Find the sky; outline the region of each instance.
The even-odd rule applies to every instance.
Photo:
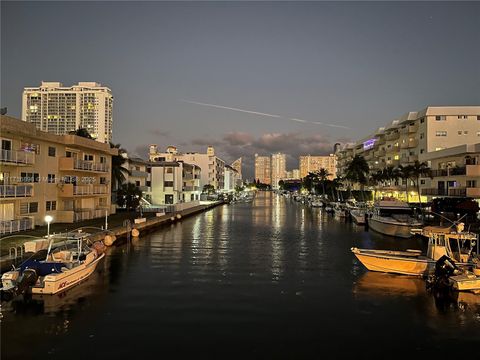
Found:
[[[302,154],[323,155],[332,152],[333,144],[359,140],[407,112],[435,105],[480,105],[480,29],[478,22],[480,2],[286,2],[247,2],[243,1],[193,2],[58,2],[9,2],[1,1],[1,107],[8,107],[8,114],[20,118],[23,87],[39,86],[42,81],[58,81],[68,86],[84,81],[96,81],[111,88],[114,96],[113,142],[119,143],[133,154],[146,158],[149,144],[156,144],[162,149],[174,144],[182,151],[206,151],[207,144],[215,146],[216,153],[228,163],[243,156],[245,176],[253,177],[253,154],[268,155],[275,152],[287,153],[287,169],[298,168],[298,156]]]

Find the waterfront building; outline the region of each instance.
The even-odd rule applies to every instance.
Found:
[[[318,171],[323,168],[327,170],[330,175],[327,178],[331,180],[336,177],[337,165],[337,160],[335,154],[331,154],[327,156],[320,156],[304,155],[299,157],[299,161],[300,179],[306,177],[309,173],[313,173]]]
[[[278,189],[279,187],[279,182],[280,180],[284,180],[286,177],[286,155],[282,153],[275,153],[277,154],[272,154],[271,161],[271,168],[272,188],[274,189]]]
[[[142,192],[145,199],[149,192],[149,181],[150,183],[149,175],[149,163],[141,158],[135,157],[130,157],[126,153],[126,161],[123,166],[130,172],[125,174],[125,183],[132,183],[136,185]]]
[[[236,186],[240,186],[242,184],[242,180],[237,170],[232,167],[233,166],[225,165],[224,178],[224,189],[222,189],[226,192],[234,192]]]
[[[479,143],[468,145],[462,145],[441,150],[427,153],[421,156],[421,160],[427,162],[431,170],[431,177],[425,177],[420,179],[421,189],[422,196],[426,196],[428,200],[437,197],[442,197],[446,196],[455,197],[471,197],[480,201],[480,141]]]
[[[348,162],[356,155],[362,155],[368,163],[371,173],[389,166],[411,165],[418,161],[422,162],[430,157],[432,153],[463,145],[471,145],[477,143],[480,138],[480,106],[443,106],[437,107],[431,106],[417,112],[409,112],[385,126],[378,129],[364,138],[356,142],[343,145],[337,152],[337,167],[340,175],[344,174]],[[390,184],[388,188],[382,187],[378,193],[379,196],[394,196],[406,200],[402,190],[406,186],[400,182]],[[414,188],[412,197],[417,196]],[[407,186],[413,185],[410,180]],[[422,187],[427,186],[426,182]]]
[[[224,176],[225,162],[215,155],[215,151],[213,146],[208,146],[206,153],[191,152],[185,153],[180,153],[175,146],[169,146],[166,151],[162,153],[158,151],[158,148],[156,144],[151,144],[149,152],[149,159],[151,162],[164,161],[181,161],[198,166],[201,170],[201,179],[200,184],[201,188],[208,184],[213,186],[217,190],[224,190]]]
[[[119,152],[107,144],[74,135],[56,135],[38,130],[35,125],[2,114],[0,126],[1,153],[0,160],[1,167],[0,174],[0,234],[33,228],[36,225],[45,225],[44,216],[51,215],[54,222],[63,222],[68,223],[100,217],[114,212],[116,208],[111,206],[111,158]]]
[[[42,82],[40,87],[24,87],[22,102],[22,120],[34,124],[37,129],[59,135],[67,134],[80,128],[85,128],[93,138],[100,142],[109,143],[112,139],[113,96],[110,89],[95,82],[80,82],[76,85],[65,87],[59,82]]]
[[[257,180],[264,184],[269,184],[269,186],[272,182],[271,173],[271,160],[270,156],[260,156],[257,154],[255,154],[255,178],[256,182]]]
[[[175,161],[158,161],[150,164],[150,173],[151,179],[150,194],[150,198],[153,205],[171,205],[181,203],[191,202],[200,200],[201,189],[200,185],[201,179],[201,168],[196,165],[174,160]]]
[[[242,179],[242,157],[239,158],[233,162],[230,166],[237,171],[239,177]]]

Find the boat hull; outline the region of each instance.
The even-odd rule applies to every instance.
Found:
[[[363,214],[354,213],[356,212],[352,211],[350,213],[354,222],[359,225],[364,225],[365,223],[365,214],[361,213]]]
[[[387,223],[378,220],[374,218],[370,218],[368,221],[368,227],[375,231],[386,235],[404,238],[410,238],[414,235],[411,232],[412,229],[418,228],[418,225],[406,225]]]
[[[353,248],[352,251],[356,257],[368,270],[373,271],[406,275],[417,276],[426,276],[433,273],[435,268],[435,261],[429,259],[425,257],[405,256],[406,257],[392,255],[396,252],[382,251],[370,251]]]
[[[106,254],[101,254],[91,262],[82,264],[68,271],[57,274],[53,274],[45,276],[42,288],[36,286],[32,287],[32,294],[54,294],[65,290],[72,287],[89,277],[95,270],[98,264],[105,255]]]
[[[450,278],[450,282],[453,288],[458,291],[469,291],[477,293],[480,293],[480,276],[473,275],[471,274],[467,275],[463,273],[462,275],[452,276]]]

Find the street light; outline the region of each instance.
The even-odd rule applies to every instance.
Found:
[[[49,215],[46,215],[44,219],[47,224],[47,238],[49,241],[49,247],[48,245],[47,255],[45,260],[47,260],[51,249],[52,244],[50,240],[50,224],[53,219],[53,217]]]

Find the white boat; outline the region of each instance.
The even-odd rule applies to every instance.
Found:
[[[408,238],[413,236],[411,230],[416,229],[422,226],[422,223],[414,217],[414,209],[404,202],[388,200],[389,201],[380,201],[375,204],[372,214],[368,217],[368,226],[373,230],[383,234],[397,237]]]
[[[401,251],[387,250],[359,249],[354,246],[351,250],[357,258],[368,270],[408,275],[421,276],[427,276],[433,274],[436,262],[445,255],[453,259],[458,267],[464,268],[473,266],[472,251],[478,243],[478,237],[475,233],[466,232],[460,227],[453,231],[449,228],[430,227],[426,227],[423,234],[428,237],[428,247],[427,252],[424,256],[420,250],[411,250]]]
[[[89,248],[85,243],[86,234],[73,239],[54,244],[52,239],[50,239],[48,249],[42,249],[36,252],[29,258],[20,264],[20,266],[2,275],[3,291],[19,294],[26,292],[30,292],[33,294],[54,294],[72,287],[91,275],[100,261],[104,257],[105,245],[101,242],[96,242]]]

